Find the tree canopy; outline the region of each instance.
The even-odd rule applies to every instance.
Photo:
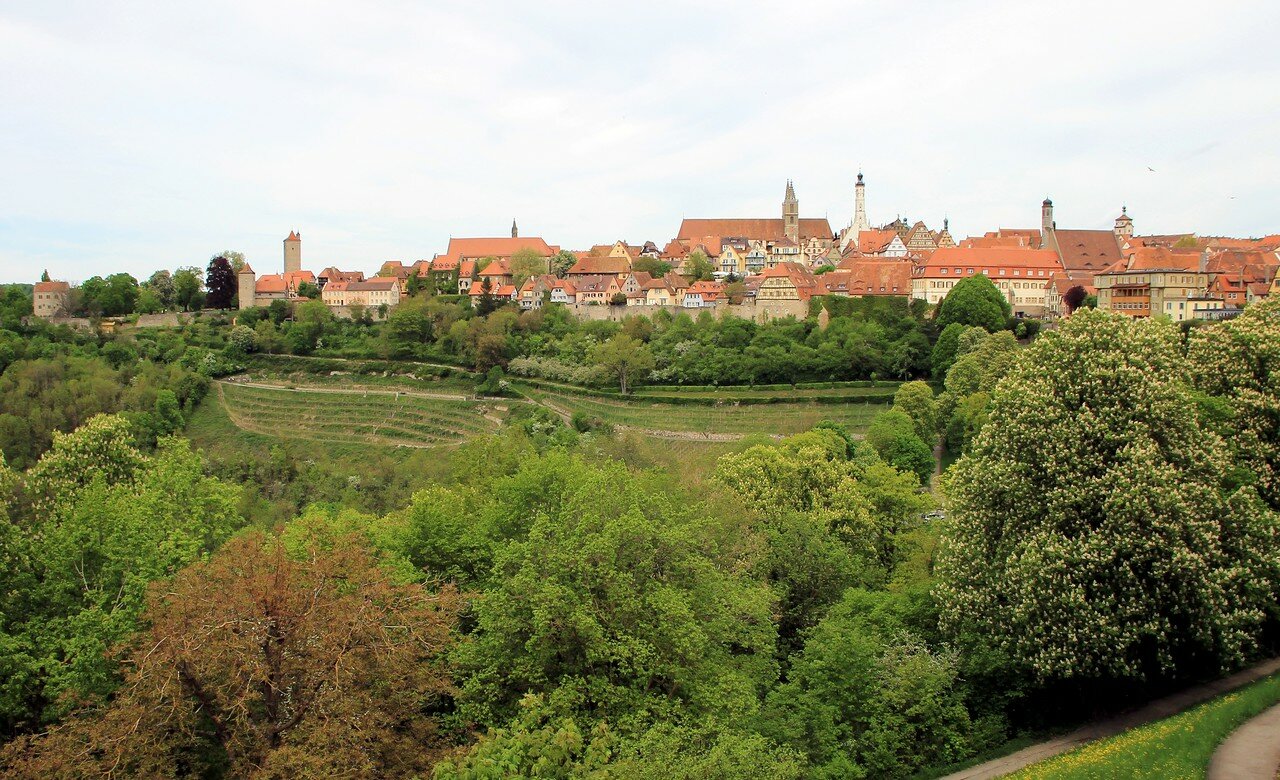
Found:
[[[987,276],[982,273],[959,280],[939,305],[937,323],[941,329],[954,323],[979,327],[991,332],[1004,329],[1011,314],[1011,305],[1004,295]]]

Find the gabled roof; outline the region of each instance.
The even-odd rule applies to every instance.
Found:
[[[683,219],[676,239],[698,240],[711,236],[739,236],[757,240],[778,240],[786,237],[784,220],[780,218],[736,219]],[[829,239],[834,238],[834,232],[826,218],[799,218],[798,231],[801,240],[810,238]]]
[[[70,289],[69,284],[64,281],[42,281],[34,284],[33,288],[33,292],[46,293],[68,293]]]
[[[835,273],[850,273],[849,290],[851,294],[864,294],[868,292],[875,294],[910,294],[914,263],[908,258],[874,258],[852,257],[840,262]],[[818,278],[822,279],[833,274],[829,273]]]
[[[1049,250],[1003,247],[984,248],[941,248],[933,252],[915,272],[920,275],[932,276],[944,268],[961,267],[965,269],[975,268],[975,273],[981,273],[984,269],[1014,268],[1053,271],[1062,271],[1063,267],[1055,251]]]
[[[875,229],[858,232],[857,251],[864,254],[872,254],[883,251],[899,236],[896,231],[891,229]]]
[[[556,250],[545,242],[541,237],[498,237],[494,238],[451,238],[446,253],[442,256],[460,260],[464,258],[480,259],[486,257],[509,258],[522,249],[531,249],[543,257],[554,255]]]
[[[346,289],[350,291],[387,291],[399,288],[399,279],[396,277],[375,277],[371,279],[360,281],[350,281],[346,283]]]
[[[573,279],[573,283],[576,288],[578,293],[599,292],[607,291],[611,284],[616,283],[616,277],[609,275],[582,275]]]
[[[257,293],[285,293],[287,290],[287,285],[283,274],[268,274],[257,278],[255,289]]]
[[[1075,230],[1057,229],[1053,231],[1055,237],[1060,258],[1065,268],[1071,270],[1101,271],[1122,258],[1119,242],[1113,230]]]
[[[505,276],[511,275],[510,265],[507,259],[503,258],[499,258],[487,264],[479,274],[480,277]]]
[[[608,274],[615,275],[627,273],[631,268],[630,258],[589,256],[580,259],[567,271],[568,276]]]

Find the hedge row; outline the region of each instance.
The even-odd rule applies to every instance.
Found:
[[[475,377],[474,372],[460,368],[453,368],[402,361],[346,359],[317,357],[309,358],[287,355],[252,354],[245,357],[244,362],[248,368],[314,374],[328,374],[337,371],[368,375],[389,373],[395,375],[413,374],[420,376],[450,377],[454,376]]]

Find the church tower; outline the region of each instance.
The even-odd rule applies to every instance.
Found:
[[[863,180],[863,175],[860,171],[857,175],[855,187],[855,210],[852,230],[854,234],[854,241],[857,242],[857,234],[863,231],[870,230],[870,225],[866,215],[865,202],[865,186]]]
[[[1122,214],[1116,218],[1114,225],[1114,232],[1118,240],[1122,242],[1132,237],[1134,229],[1132,218],[1127,215],[1127,206],[1122,206]]]
[[[1055,229],[1055,223],[1053,215],[1053,202],[1047,197],[1042,203],[1042,233],[1041,248],[1058,251]]]
[[[515,218],[513,218],[511,229],[511,238],[518,238],[518,230]]]
[[[787,238],[799,244],[799,214],[798,203],[791,180],[788,178],[782,209],[782,213],[784,225],[784,233]]]
[[[301,251],[300,234],[291,230],[290,234],[284,241],[284,273],[297,272],[301,270]]]

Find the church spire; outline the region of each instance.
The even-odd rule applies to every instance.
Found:
[[[511,238],[518,238],[518,232],[517,223],[514,217],[511,228]]]
[[[799,217],[798,200],[795,194],[792,182],[789,178],[787,182],[785,196],[782,208],[784,235],[793,242],[799,243]]]

